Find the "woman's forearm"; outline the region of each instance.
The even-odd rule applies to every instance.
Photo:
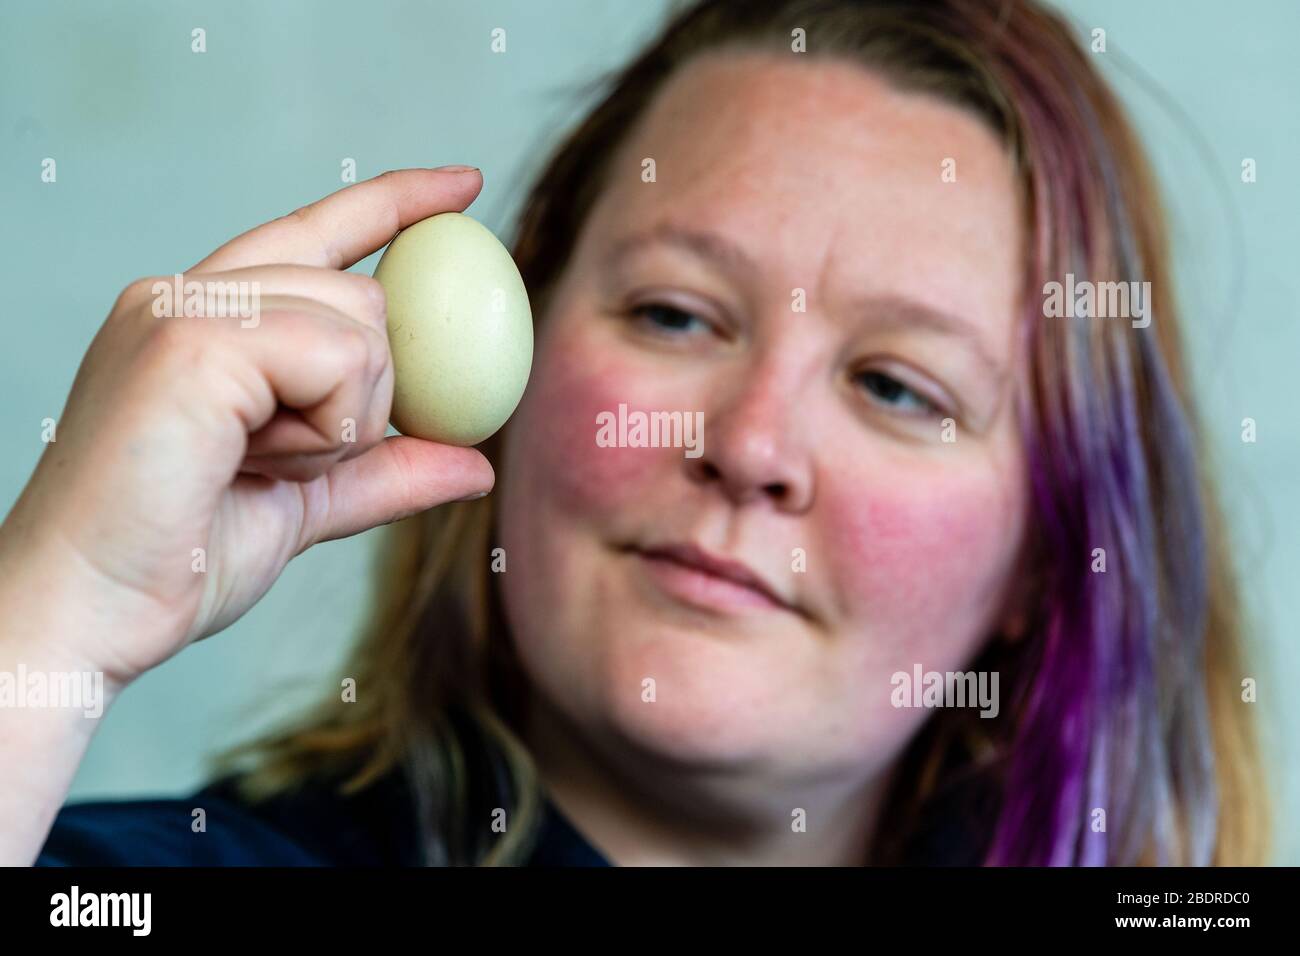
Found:
[[[0,559],[0,865],[29,865],[34,861],[64,800],[91,738],[119,689],[112,681],[61,649],[72,646],[70,631],[87,626],[83,608],[68,591],[76,588],[63,576],[43,572],[49,568],[29,554],[24,562]]]

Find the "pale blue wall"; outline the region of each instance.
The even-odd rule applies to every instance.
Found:
[[[390,167],[465,162],[483,167],[486,187],[471,211],[500,233],[508,232],[526,174],[581,103],[575,85],[620,62],[652,28],[665,4],[659,0],[498,0],[494,2],[263,2],[192,4],[171,1],[122,4],[31,2],[0,5],[0,278],[6,291],[0,352],[0,509],[8,510],[40,453],[40,420],[57,416],[82,353],[120,288],[134,277],[183,269],[238,232],[337,189],[341,159],[355,157],[361,178]],[[1297,396],[1297,196],[1300,5],[1287,0],[1226,4],[1203,0],[1102,0],[1062,4],[1086,35],[1094,26],[1106,29],[1108,50],[1097,59],[1131,106],[1154,156],[1172,209],[1175,245],[1199,391],[1236,539],[1246,599],[1266,655],[1256,667],[1280,794],[1279,859],[1300,863],[1300,834],[1289,820],[1300,806],[1300,662],[1293,624],[1300,609],[1300,433]],[[346,644],[363,607],[372,535],[318,547],[295,562],[265,600],[237,625],[143,678],[107,717],[75,783],[74,796],[183,790],[199,781],[205,752],[246,735],[253,703],[260,724],[311,696]],[[507,30],[507,53],[492,54],[488,34],[497,26]],[[1241,418],[1258,420],[1258,443],[1240,442]],[[1258,183],[1240,183],[1241,158],[1257,160]],[[58,160],[57,184],[39,181],[44,157]],[[190,52],[192,28],[206,28],[208,53]]]

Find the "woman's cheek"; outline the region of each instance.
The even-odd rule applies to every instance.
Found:
[[[838,481],[835,487],[823,489],[824,522],[834,604],[842,615],[841,626],[871,646],[871,653],[934,666],[958,664],[982,637],[986,622],[995,609],[1019,534],[1006,487],[992,474],[974,473],[965,466],[941,469],[937,475],[881,465],[867,478]]]
[[[664,409],[655,402],[662,399],[645,370],[611,355],[606,345],[599,355],[577,334],[568,332],[562,319],[559,331],[546,342],[545,349],[533,371],[534,388],[526,393],[521,411],[511,426],[521,432],[519,465],[523,465],[535,500],[545,500],[567,515],[584,517],[620,511],[630,502],[644,501],[646,488],[662,481],[664,476],[651,464],[665,461],[665,453],[680,459],[680,450],[611,445],[604,441],[601,423],[613,418],[615,439],[620,405],[626,405],[628,413]]]

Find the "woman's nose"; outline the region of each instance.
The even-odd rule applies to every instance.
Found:
[[[810,445],[811,430],[801,411],[798,390],[780,382],[774,373],[758,378],[750,376],[743,384],[705,409],[703,452],[699,457],[684,459],[690,479],[701,485],[714,485],[735,504],[753,504],[767,499],[779,510],[795,513],[808,509],[813,497],[814,469]]]

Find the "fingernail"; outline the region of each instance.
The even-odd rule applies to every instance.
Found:
[[[467,165],[455,164],[435,167],[433,171],[452,172],[465,172],[478,170],[478,167]]]
[[[458,502],[470,501],[482,498],[488,495],[489,491],[480,491],[455,500]]]

